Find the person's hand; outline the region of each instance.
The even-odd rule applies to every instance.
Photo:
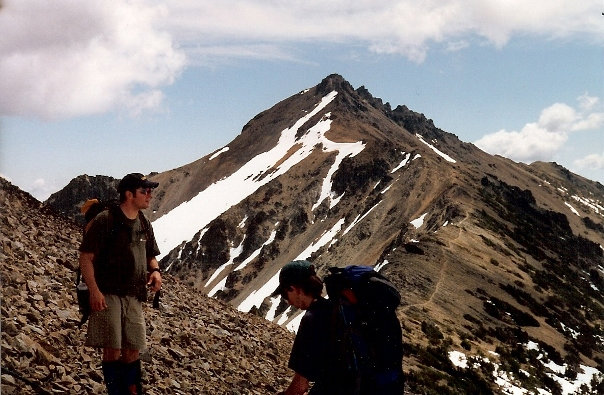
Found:
[[[101,290],[92,291],[91,289],[90,294],[90,302],[91,310],[94,311],[99,311],[103,310],[107,308],[107,305],[104,296],[100,291]]]
[[[149,275],[149,279],[147,284],[151,289],[152,291],[156,292],[160,290],[161,289],[162,281],[161,275],[159,271],[154,271]]]

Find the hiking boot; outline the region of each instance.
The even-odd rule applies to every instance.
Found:
[[[102,361],[102,369],[106,386],[107,387],[108,395],[122,395],[123,393],[121,389],[123,384],[122,383],[122,371],[123,365],[121,361],[117,360],[118,361]]]
[[[128,363],[124,363],[124,386],[126,389],[126,394],[131,395],[139,395],[143,394],[142,385],[142,375],[141,362],[139,358],[138,360]]]

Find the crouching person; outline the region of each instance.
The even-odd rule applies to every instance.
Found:
[[[93,219],[84,235],[83,241],[79,249],[80,253],[79,263],[83,278],[90,291],[91,314],[89,319],[86,346],[103,348],[102,369],[107,388],[109,394],[142,394],[140,351],[146,348],[146,328],[142,310],[142,301],[146,300],[147,292],[146,286],[149,285],[153,291],[158,291],[163,283],[156,258],[159,252],[150,223],[140,211],[149,207],[152,190],[160,184],[146,179],[141,173],[127,174],[118,185],[121,203],[100,213]]]

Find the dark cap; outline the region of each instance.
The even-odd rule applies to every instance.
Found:
[[[117,189],[120,193],[128,190],[132,191],[141,188],[156,188],[160,183],[148,181],[147,177],[140,173],[131,173],[125,176],[119,183]]]
[[[279,285],[275,291],[270,295],[272,296],[281,295],[285,289],[292,285],[296,285],[300,284],[313,275],[315,275],[315,270],[313,265],[309,262],[305,260],[296,260],[288,263],[282,268],[279,274]]]

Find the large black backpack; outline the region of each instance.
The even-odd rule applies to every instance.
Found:
[[[329,269],[329,273],[324,279],[327,293],[334,306],[331,329],[334,359],[333,365],[334,373],[347,388],[345,392],[349,394],[393,394],[402,393],[402,333],[399,320],[396,315],[396,308],[400,305],[401,297],[395,286],[386,278],[371,267],[351,265],[344,268],[333,267]]]
[[[363,266],[351,265],[344,268],[334,267],[329,267],[329,273],[324,279],[327,293],[330,299],[335,300],[341,297],[342,291],[347,290],[352,290],[358,301],[364,307],[370,309],[381,309],[394,310],[399,306],[401,299],[400,294],[394,285],[384,276],[369,266]]]

